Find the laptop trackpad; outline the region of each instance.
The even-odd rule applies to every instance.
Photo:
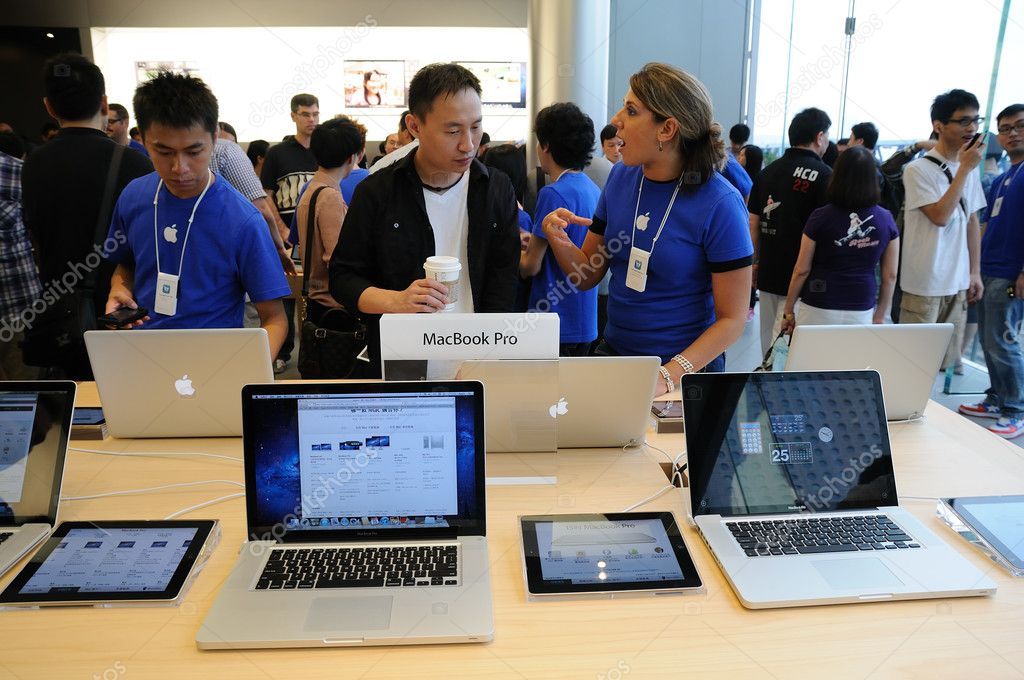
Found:
[[[844,591],[874,592],[898,587],[904,584],[881,560],[874,558],[861,558],[859,559],[848,559],[811,561],[812,565],[834,589]]]
[[[314,599],[309,609],[304,629],[317,631],[336,630],[376,630],[389,628],[393,596],[370,596],[368,597],[323,597]]]

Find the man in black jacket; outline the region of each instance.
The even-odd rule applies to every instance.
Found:
[[[401,160],[364,180],[356,189],[330,263],[330,293],[350,311],[366,318],[372,372],[380,374],[379,315],[387,313],[438,312],[451,301],[459,312],[504,312],[513,311],[520,249],[516,200],[511,182],[504,174],[490,170],[475,158],[482,133],[481,88],[477,77],[457,64],[432,64],[420,70],[410,83],[408,125],[420,142],[419,147]],[[427,257],[435,255],[454,256],[463,264],[457,291],[424,276],[423,264]]]

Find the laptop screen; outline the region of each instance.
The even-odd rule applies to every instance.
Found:
[[[683,401],[693,515],[716,514],[728,516],[775,513],[814,512],[861,509],[898,504],[879,378],[874,370],[806,373],[698,374],[683,377]]]
[[[54,523],[56,519],[58,495],[65,459],[76,386],[69,382],[0,382],[0,526],[12,526],[32,522]]]
[[[247,386],[243,394],[243,415],[250,533],[262,541],[284,536],[309,540],[309,533],[337,532],[342,537],[413,535],[445,531],[454,534],[482,534],[484,525],[483,392],[479,382],[418,383],[353,383],[276,386]]]

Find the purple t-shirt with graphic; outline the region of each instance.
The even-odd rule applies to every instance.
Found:
[[[801,295],[802,300],[812,306],[824,309],[862,311],[874,308],[877,300],[877,287],[875,269],[890,241],[899,237],[891,212],[877,205],[854,212],[829,204],[812,212],[804,226],[804,233],[816,243],[811,269]]]

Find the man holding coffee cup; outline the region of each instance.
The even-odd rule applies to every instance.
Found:
[[[330,264],[330,293],[349,310],[357,309],[367,322],[372,370],[380,372],[378,316],[386,313],[459,312],[502,312],[513,311],[519,262],[518,209],[512,184],[504,174],[489,170],[475,158],[482,133],[480,82],[470,71],[456,64],[432,64],[421,69],[410,83],[407,125],[420,141],[419,147],[402,159],[368,178],[357,187]]]

